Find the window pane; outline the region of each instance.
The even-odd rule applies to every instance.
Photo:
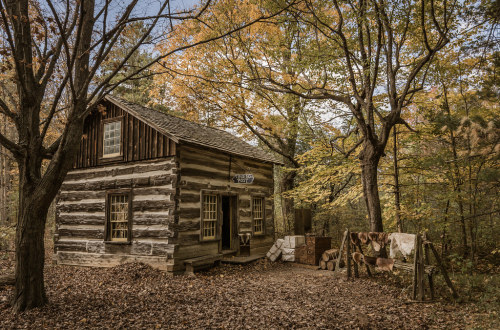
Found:
[[[262,234],[264,231],[264,221],[263,217],[264,213],[263,208],[264,207],[263,198],[253,198],[252,209],[253,217],[254,233],[258,234]]]
[[[217,195],[204,195],[203,202],[203,224],[202,233],[204,238],[216,238],[217,213]]]
[[[103,156],[110,155],[119,155],[120,151],[121,137],[121,121],[112,122],[104,124],[103,145],[104,145],[103,152]]]
[[[110,237],[110,241],[126,241],[128,236],[128,195],[111,195],[109,199],[109,215]]]

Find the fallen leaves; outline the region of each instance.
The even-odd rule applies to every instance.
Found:
[[[205,272],[196,273],[195,277],[183,276],[171,276],[140,263],[126,264],[108,269],[64,266],[47,264],[45,271],[47,293],[50,302],[47,306],[15,315],[5,300],[12,294],[12,287],[0,287],[0,328],[212,328],[344,328],[348,327],[373,328],[460,328],[471,322],[466,311],[460,305],[444,304],[405,304],[407,298],[398,287],[389,284],[382,278],[369,279],[363,278],[348,282],[344,276],[336,277],[330,272],[294,267],[284,263],[270,263],[266,260],[261,260],[253,264],[244,266],[223,265]]]

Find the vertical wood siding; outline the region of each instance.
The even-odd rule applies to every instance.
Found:
[[[79,168],[93,167],[99,165],[159,158],[175,155],[176,145],[173,141],[153,128],[116,106],[108,102],[104,102],[105,112],[96,111],[89,115],[85,120],[82,138],[78,155],[74,167]],[[102,121],[113,118],[122,119],[122,156],[111,159],[102,159],[102,144],[103,140]]]

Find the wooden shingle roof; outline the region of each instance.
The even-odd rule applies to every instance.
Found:
[[[126,111],[170,138],[177,143],[187,143],[211,148],[232,154],[273,163],[282,164],[282,162],[272,155],[264,151],[257,147],[251,145],[228,132],[218,129],[206,126],[161,112],[136,104],[127,101],[121,98],[108,95],[105,99]]]

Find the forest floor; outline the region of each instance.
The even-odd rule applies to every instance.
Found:
[[[244,266],[223,265],[192,276],[171,276],[142,264],[127,264],[110,268],[91,268],[54,265],[49,259],[51,252],[48,246],[45,273],[46,288],[49,301],[47,306],[18,314],[13,313],[8,302],[14,288],[8,286],[0,287],[0,328],[55,328],[59,329],[96,328],[294,328],[392,328],[403,329],[426,328],[481,328],[488,329],[500,327],[498,305],[498,296],[493,296],[490,307],[473,302],[457,303],[442,301],[431,303],[412,303],[408,301],[409,286],[393,275],[380,274],[372,278],[363,277],[350,282],[343,276],[337,276],[332,272],[295,267],[286,263],[263,260]],[[0,273],[10,270],[13,264],[12,257],[4,253],[0,260]]]

